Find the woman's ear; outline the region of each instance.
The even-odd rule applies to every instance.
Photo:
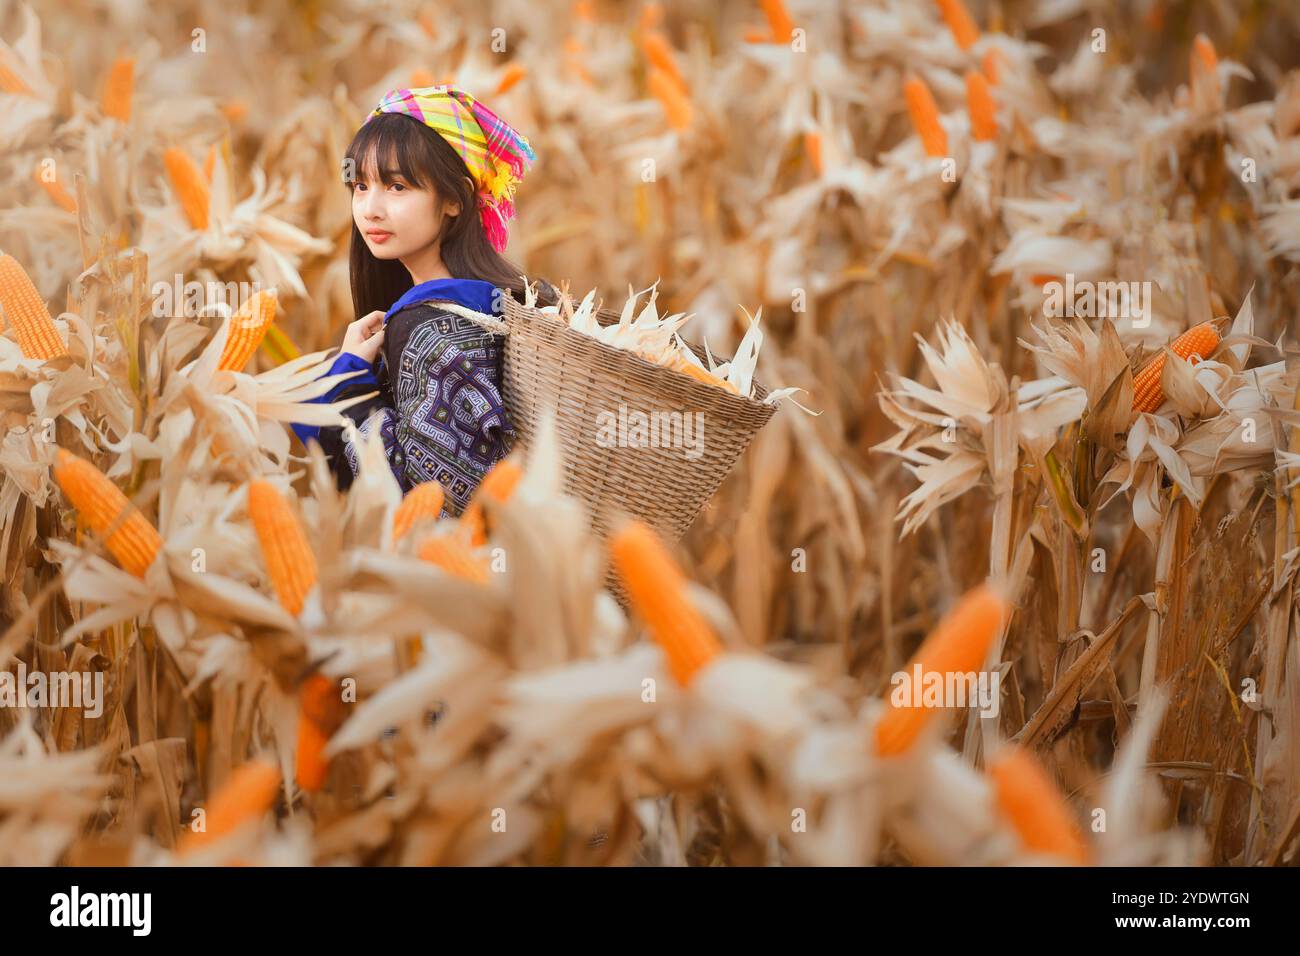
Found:
[[[457,200],[452,199],[447,201],[444,205],[444,213],[452,217],[459,215],[462,210],[461,203]],[[470,196],[473,196],[476,188],[474,181],[470,177],[466,176],[464,178],[469,187]]]

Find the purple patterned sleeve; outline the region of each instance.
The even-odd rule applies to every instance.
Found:
[[[398,446],[396,437],[397,417],[395,410],[389,406],[379,406],[374,413],[357,425],[357,441],[350,440],[346,432],[342,438],[342,446],[344,455],[354,477],[359,474],[360,468],[358,458],[360,446],[369,440],[374,428],[378,427],[386,457],[403,494],[409,489],[398,463],[401,457],[397,455]]]

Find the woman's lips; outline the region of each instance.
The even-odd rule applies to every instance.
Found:
[[[367,231],[366,236],[373,242],[377,244],[381,244],[394,235],[390,232],[378,231]]]

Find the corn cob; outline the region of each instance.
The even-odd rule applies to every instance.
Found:
[[[315,792],[322,788],[328,775],[329,761],[323,754],[329,738],[322,728],[307,717],[304,713],[300,713],[298,722],[296,744],[295,779],[302,791]]]
[[[1009,611],[1007,602],[988,586],[984,585],[969,591],[927,637],[907,665],[906,672],[911,673],[919,666],[922,675],[936,671],[941,674],[974,672],[980,668]],[[894,756],[907,751],[920,735],[925,726],[934,716],[938,708],[893,705],[892,701],[876,727],[875,749],[878,756]]]
[[[171,183],[178,197],[187,219],[192,227],[200,231],[208,229],[210,197],[209,187],[199,168],[188,154],[179,148],[171,147],[165,151],[163,159]]]
[[[1198,34],[1194,40],[1189,56],[1189,79],[1193,90],[1202,90],[1208,92],[1213,98],[1221,95],[1220,83],[1217,69],[1218,65],[1218,57],[1213,44],[1205,34]]]
[[[650,91],[660,102],[664,109],[670,126],[676,130],[683,130],[689,127],[693,120],[694,110],[687,93],[670,74],[660,68],[652,66],[649,73],[648,84]]]
[[[1203,33],[1199,33],[1194,39],[1192,52],[1191,69],[1193,73],[1200,71],[1212,74],[1216,73],[1218,65],[1218,58],[1213,42]]]
[[[67,353],[67,349],[52,320],[43,300],[23,267],[11,256],[4,254],[0,256],[0,305],[9,324],[13,326],[22,354],[29,359],[47,360]]]
[[[1165,398],[1161,383],[1163,370],[1166,362],[1166,354],[1163,350],[1144,366],[1134,379],[1134,391],[1133,410],[1137,412],[1154,412],[1162,405]],[[1194,327],[1176,338],[1170,346],[1173,352],[1181,358],[1190,359],[1193,355],[1200,359],[1208,357],[1218,346],[1220,339],[1213,323],[1205,322]]]
[[[1088,848],[1067,804],[1049,777],[1033,758],[1017,746],[1007,746],[988,767],[987,772],[993,784],[998,805],[1002,813],[1017,832],[1025,846],[1032,851],[1056,855],[1078,865],[1086,865],[1089,857]]]
[[[782,44],[789,43],[794,27],[794,23],[784,6],[782,0],[760,0],[760,5],[768,21],[772,40],[777,43]]]
[[[991,47],[985,53],[981,60],[981,68],[990,85],[995,85],[999,84],[1001,65],[1005,55],[995,47]]]
[[[938,110],[930,90],[923,81],[915,77],[909,77],[904,84],[904,94],[911,121],[927,156],[934,157],[945,157],[949,153],[946,132],[940,123]]]
[[[641,40],[642,50],[647,60],[654,66],[666,73],[678,86],[684,94],[689,89],[677,62],[673,49],[661,33],[657,31],[642,33]]]
[[[450,574],[473,583],[484,584],[488,583],[488,568],[485,562],[471,551],[465,543],[457,537],[448,535],[441,535],[428,538],[418,548],[418,557],[422,560],[434,564]]]
[[[225,101],[220,107],[220,111],[230,124],[236,124],[246,116],[248,108],[247,104],[242,100],[236,99]]]
[[[129,57],[115,59],[111,67],[102,98],[101,107],[104,114],[125,123],[130,120],[131,100],[133,91],[135,60]]]
[[[28,85],[0,59],[0,92],[14,94],[31,95],[32,91]]]
[[[686,590],[687,580],[666,547],[651,528],[641,521],[630,521],[610,537],[609,548],[616,570],[633,606],[665,653],[671,673],[680,685],[687,687],[701,669],[722,652],[723,647],[703,616],[689,601]]]
[[[228,336],[217,367],[223,370],[241,371],[261,343],[276,314],[277,300],[274,291],[260,290],[242,304],[240,308],[231,318]]]
[[[258,759],[244,764],[234,771],[208,802],[204,818],[205,830],[197,832],[187,830],[176,845],[178,854],[184,855],[214,842],[239,828],[245,822],[259,818],[273,806],[280,783],[280,771],[269,761]]]
[[[723,379],[699,366],[689,362],[684,362],[680,367],[683,373],[703,383],[722,388],[738,395],[740,390],[731,382]]]
[[[651,0],[642,7],[637,27],[644,32],[654,29],[662,23],[663,15],[662,5],[655,0]]]
[[[526,69],[521,65],[517,63],[511,63],[504,70],[499,80],[495,93],[499,95],[505,93],[523,79],[526,74]]]
[[[522,471],[517,463],[510,459],[502,459],[485,475],[462,517],[461,524],[470,544],[476,548],[485,544],[487,539],[487,529],[483,506],[485,500],[501,503],[510,498],[522,476]]]
[[[273,484],[263,479],[254,479],[248,485],[248,511],[256,532],[273,587],[282,606],[293,615],[300,613],[306,596],[317,581],[317,564],[303,528],[291,509],[289,503]]]
[[[968,111],[970,118],[973,138],[978,141],[993,141],[997,136],[996,108],[987,79],[982,73],[972,70],[965,75]]]
[[[315,792],[323,786],[328,772],[329,762],[323,752],[330,737],[342,722],[343,710],[337,686],[322,674],[314,674],[305,680],[299,691],[300,704],[296,753],[296,781],[303,790]]]
[[[818,175],[822,175],[824,171],[822,144],[822,138],[820,132],[812,129],[804,133],[805,151]]]
[[[54,202],[66,211],[75,213],[77,209],[75,198],[62,186],[58,179],[48,180],[42,175],[42,169],[39,165],[34,168],[34,179],[46,192]]]
[[[113,482],[91,463],[60,448],[57,453],[54,476],[82,519],[97,533],[105,536],[105,546],[123,568],[141,579],[161,549],[162,540],[157,530]]]
[[[445,500],[445,493],[441,484],[434,479],[415,486],[403,498],[395,512],[393,522],[393,536],[394,542],[400,541],[420,520],[437,520],[441,513]]]
[[[980,36],[980,32],[964,3],[960,0],[936,0],[942,15],[958,46],[963,50],[967,50],[977,42]]]

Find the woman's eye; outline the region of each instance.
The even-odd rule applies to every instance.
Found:
[[[406,188],[401,182],[396,182],[391,185],[400,191]]]

